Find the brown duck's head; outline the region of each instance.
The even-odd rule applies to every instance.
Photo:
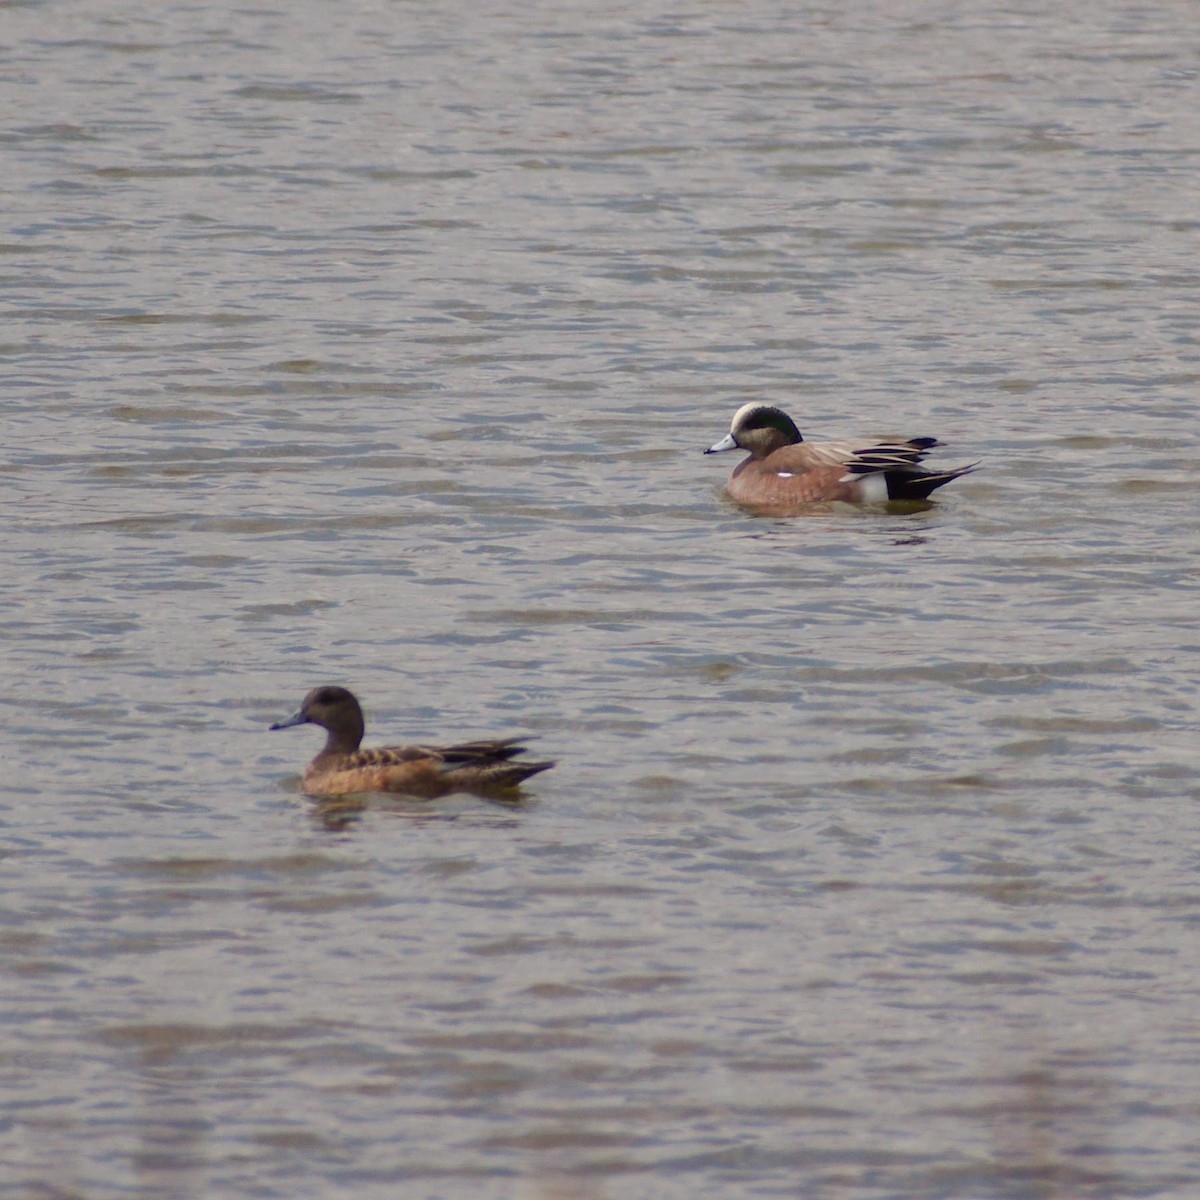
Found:
[[[803,438],[793,420],[779,408],[759,402],[751,402],[742,406],[734,415],[729,433],[725,438],[708,449],[704,453],[714,453],[737,448],[747,450],[755,457],[764,457],[783,446],[801,442]]]
[[[299,710],[289,718],[271,725],[272,731],[309,723],[326,729],[329,734],[326,750],[352,751],[358,748],[364,733],[365,726],[361,707],[357,699],[349,690],[339,686],[327,685],[313,688],[305,697]]]

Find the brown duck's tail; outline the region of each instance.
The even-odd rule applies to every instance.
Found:
[[[980,464],[972,463],[960,468],[935,473],[919,467],[913,467],[890,470],[885,472],[889,500],[922,500],[928,498],[933,491],[974,470]]]
[[[477,762],[462,764],[446,764],[443,776],[447,783],[457,788],[486,791],[515,789],[527,779],[554,766],[554,761],[526,762]]]
[[[516,788],[528,778],[555,765],[552,761],[522,762],[509,761],[526,751],[525,739],[520,736],[506,739],[488,739],[456,744],[436,751],[442,759],[441,776],[447,786],[457,789],[492,791]]]

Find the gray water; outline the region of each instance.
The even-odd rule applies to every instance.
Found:
[[[0,1180],[18,1197],[433,1197],[534,1200],[795,1196],[824,1200],[1193,1197],[1200,1191],[1200,914],[1196,464],[1200,22],[1184,3],[488,4],[103,5],[0,7],[0,250],[4,677]],[[809,436],[938,435],[946,467],[982,458],[981,470],[908,511],[819,508],[790,519],[758,519],[721,499],[732,456],[701,457],[752,395],[783,405]],[[472,798],[318,807],[298,791],[316,731],[266,732],[322,682],[350,685],[365,701],[370,743],[526,733],[557,765],[510,807]]]

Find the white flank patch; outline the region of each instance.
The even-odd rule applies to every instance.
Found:
[[[883,473],[874,473],[858,477],[861,490],[861,497],[864,502],[873,503],[886,502],[889,498],[887,479]],[[849,482],[853,477],[847,476],[844,481]]]
[[[794,477],[794,473],[785,471],[777,471],[777,476],[782,479],[789,479]]]

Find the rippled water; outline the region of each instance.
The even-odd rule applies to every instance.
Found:
[[[1,1179],[20,1196],[509,1197],[538,1200],[797,1195],[842,1200],[1194,1196],[1200,1184],[1195,1006],[1200,942],[1196,455],[1199,30],[1189,5],[903,3],[836,5],[306,4],[235,11],[178,5],[0,8],[4,567],[5,720]],[[941,436],[947,466],[983,457],[983,469],[915,511],[820,508],[789,520],[753,518],[720,498],[731,457],[700,457],[749,395],[783,404],[814,437],[880,432]],[[558,763],[515,808],[469,798],[317,808],[297,791],[315,731],[266,732],[320,681],[356,689],[374,742],[527,733]]]

